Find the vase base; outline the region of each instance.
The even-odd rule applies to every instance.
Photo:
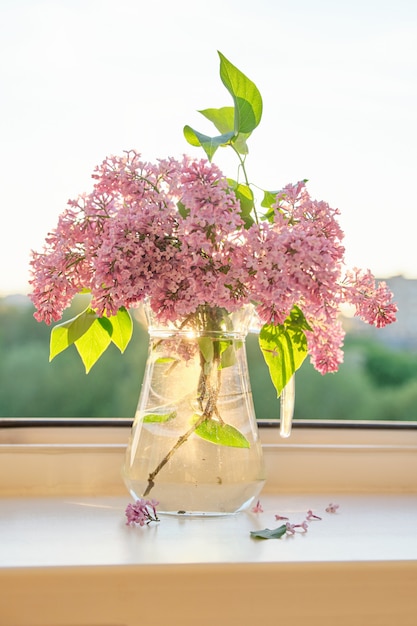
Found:
[[[158,502],[157,509],[158,514],[180,517],[222,517],[234,515],[249,508],[261,491],[265,481],[259,480],[244,484],[222,485],[202,485],[198,488],[177,484],[159,484],[147,497],[154,499]],[[130,481],[126,481],[130,494],[134,500],[141,498],[144,490]]]
[[[254,498],[252,498],[237,510],[235,511],[188,511],[184,510],[172,511],[160,511],[158,507],[158,515],[165,516],[172,516],[180,518],[208,518],[229,517],[237,515],[242,512],[248,509],[253,502],[254,502]]]

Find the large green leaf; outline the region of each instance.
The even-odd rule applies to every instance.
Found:
[[[112,341],[123,354],[131,338],[133,330],[133,323],[128,311],[123,306],[115,316],[99,318],[93,309],[88,308],[75,317],[54,327],[51,332],[50,345],[50,361],[74,343],[85,366],[87,373],[111,343]]]
[[[249,441],[244,436],[241,432],[231,425],[212,419],[206,419],[195,429],[195,433],[200,437],[215,444],[231,447],[246,448],[250,447]]]
[[[61,352],[67,348],[88,331],[97,318],[97,316],[93,309],[87,308],[77,316],[60,324],[57,325],[52,329],[50,339],[50,361]]]
[[[222,134],[228,133],[234,131],[234,107],[224,107],[220,108],[211,108],[198,111],[210,121],[214,124],[218,131]]]
[[[261,95],[256,85],[239,70],[220,52],[218,52],[220,59],[220,76],[223,83],[233,98],[235,110],[234,121],[234,128],[236,135],[239,133],[250,133],[257,127],[260,122],[262,114],[262,100]]]
[[[88,373],[93,366],[108,347],[112,340],[112,325],[109,319],[104,317],[96,318],[96,319],[86,332],[78,339],[74,343],[85,367],[86,373]]]
[[[118,347],[121,353],[124,352],[131,339],[133,331],[133,323],[129,313],[125,307],[121,307],[115,316],[108,318],[111,323],[112,327],[111,341]]]
[[[307,342],[304,330],[309,330],[310,328],[303,314],[299,308],[295,306],[284,324],[280,325],[265,324],[260,331],[259,340],[260,347],[268,367],[271,379],[279,396],[296,370],[300,367],[307,355]]]
[[[205,117],[212,122],[220,133],[225,134],[234,131],[234,127],[235,111],[234,107],[223,107],[221,108],[212,108],[198,111]],[[235,149],[241,154],[248,154],[248,149],[246,141],[250,135],[250,133],[239,133],[230,140]]]
[[[235,134],[233,130],[220,136],[210,137],[197,131],[186,125],[183,130],[185,138],[191,145],[198,147],[202,147],[206,153],[209,161],[211,161],[218,147],[228,144]]]

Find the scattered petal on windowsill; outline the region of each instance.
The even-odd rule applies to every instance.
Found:
[[[331,513],[336,513],[339,508],[339,506],[338,504],[330,503],[326,509],[325,510],[326,512]]]
[[[322,518],[314,514],[312,510],[308,510],[307,513],[307,518],[306,516],[307,521],[316,520],[321,520]]]
[[[289,536],[293,536],[297,533],[305,534],[308,530],[309,522],[322,520],[322,518],[314,513],[310,508],[306,515],[306,519],[300,523],[294,523],[290,522],[288,517],[283,516],[279,514],[275,514],[275,519],[286,521],[283,525],[275,529],[266,529],[254,531],[250,531],[251,536],[254,538],[260,538],[264,539],[279,538],[286,534]],[[330,503],[325,510],[329,513],[336,513],[339,508],[339,504]],[[259,500],[254,508],[251,511],[258,512],[264,511],[263,510]]]
[[[258,500],[255,506],[252,507],[252,512],[255,513],[261,513],[263,512],[263,508],[259,500]]]

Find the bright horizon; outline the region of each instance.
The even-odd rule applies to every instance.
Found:
[[[417,260],[414,253],[416,201],[412,187],[416,169],[417,122],[417,3],[411,0],[386,1],[356,0],[344,5],[324,0],[270,1],[214,0],[203,10],[193,0],[163,1],[142,6],[136,0],[63,0],[59,2],[32,0],[3,0],[0,9],[0,53],[5,61],[0,70],[1,98],[1,175],[3,226],[0,233],[1,295],[26,292],[30,249],[41,250],[47,232],[53,229],[68,199],[91,189],[91,172],[108,155],[135,148],[148,160],[186,154],[203,157],[203,152],[186,144],[181,128],[186,124],[212,132],[197,109],[230,105],[232,100],[219,79],[218,50],[255,82],[262,94],[264,106],[263,120],[250,139],[247,167],[251,182],[265,189],[277,189],[306,177],[311,195],[341,209],[340,222],[345,232],[346,264],[370,269],[379,277],[398,275],[417,279]],[[235,178],[237,164],[223,153],[213,159],[228,175]]]

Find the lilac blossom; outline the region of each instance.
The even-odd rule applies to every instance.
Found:
[[[147,500],[142,498],[133,503],[129,503],[126,508],[125,512],[126,518],[126,525],[136,525],[143,526],[153,521],[159,521],[157,514],[156,507],[159,503],[155,500]]]
[[[48,235],[43,252],[33,252],[31,263],[32,300],[36,308],[35,319],[49,323],[59,320],[75,295],[82,291],[91,291],[91,307],[99,315],[115,315],[120,308],[134,308],[148,297],[155,315],[161,323],[174,322],[192,315],[202,306],[221,307],[230,313],[247,304],[254,303],[261,323],[283,324],[295,305],[301,309],[309,326],[305,332],[311,363],[322,374],[335,371],[343,360],[344,333],[338,316],[341,303],[353,304],[357,316],[379,328],[395,320],[396,305],[392,303],[392,294],[384,283],[377,284],[370,271],[344,270],[343,234],[337,221],[338,211],[324,202],[311,199],[304,182],[286,186],[275,198],[272,221],[259,221],[246,228],[242,219],[240,204],[223,173],[206,159],[198,160],[185,157],[181,160],[171,158],[153,163],[144,162],[138,153],[131,151],[120,157],[109,157],[93,172],[94,186],[93,191],[69,202],[68,207],[60,217],[56,229]]]

